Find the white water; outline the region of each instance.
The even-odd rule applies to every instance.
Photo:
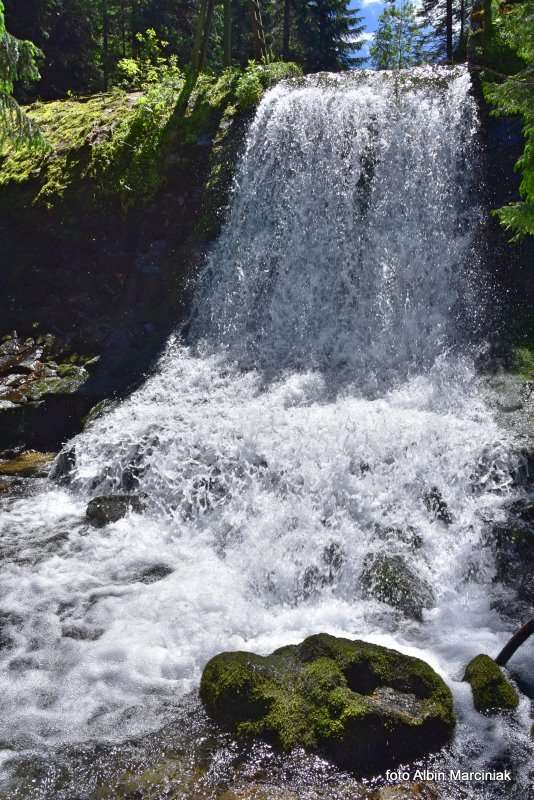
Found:
[[[0,539],[8,554],[0,576],[1,608],[12,647],[0,651],[0,740],[19,750],[154,729],[172,712],[172,703],[197,683],[206,659],[224,648],[264,652],[322,630],[381,642],[428,659],[453,686],[467,736],[482,739],[487,754],[504,747],[512,734],[473,713],[468,688],[460,682],[465,663],[478,652],[496,653],[510,634],[491,606],[493,569],[492,553],[481,546],[487,520],[498,519],[509,496],[511,442],[487,410],[463,342],[464,321],[478,315],[475,235],[479,218],[475,176],[477,117],[466,71],[415,70],[400,86],[388,74],[309,79],[299,87],[280,85],[264,98],[249,134],[228,222],[212,254],[198,294],[187,343],[173,337],[155,375],[136,393],[75,440],[77,471],[68,492],[51,485],[35,497],[11,501],[0,517]],[[365,555],[383,550],[399,555],[434,588],[435,602],[420,624],[361,594],[360,576]],[[97,531],[86,523],[83,512],[90,497],[121,490],[124,473],[133,463],[149,509]],[[449,526],[428,512],[423,497],[433,485],[439,488],[454,519]],[[170,573],[150,585],[142,581],[143,573],[157,565]],[[324,550],[334,544],[343,557],[333,571]],[[519,709],[519,728],[527,728],[527,700]],[[418,534],[420,548],[398,531]],[[517,656],[519,668],[527,669],[525,655]]]

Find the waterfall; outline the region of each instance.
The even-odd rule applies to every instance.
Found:
[[[421,68],[402,74],[320,75],[275,87],[265,96],[252,123],[237,175],[227,222],[200,278],[187,335],[173,335],[155,373],[131,397],[100,418],[72,442],[76,467],[68,488],[51,483],[31,497],[11,499],[0,520],[5,562],[0,575],[2,634],[8,645],[0,650],[0,740],[22,751],[68,742],[115,739],[155,729],[172,716],[173,704],[197,685],[203,664],[219,650],[246,649],[264,653],[319,631],[379,642],[426,658],[451,684],[463,716],[488,750],[499,747],[497,732],[472,713],[461,669],[477,652],[497,653],[509,634],[492,605],[494,562],[484,537],[491,521],[503,518],[503,503],[511,498],[512,437],[498,426],[481,393],[464,331],[479,317],[477,234],[481,216],[478,192],[477,113],[466,69]],[[100,529],[90,527],[83,514],[91,497],[127,490],[144,496],[147,509]],[[393,556],[422,602],[416,612],[372,592],[372,565]]]
[[[283,85],[273,90],[258,110],[237,178],[238,187],[228,223],[213,252],[192,330],[212,348],[224,347],[245,367],[327,370],[336,382],[343,376],[363,388],[375,382],[379,386],[431,367],[437,357],[457,340],[456,318],[468,289],[476,258],[470,251],[478,217],[475,150],[477,118],[468,72],[459,70],[438,82],[427,67],[400,78],[396,74],[372,73],[310,78],[299,88]]]

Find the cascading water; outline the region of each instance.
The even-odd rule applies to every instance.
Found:
[[[472,712],[468,686],[461,683],[463,665],[477,652],[497,653],[509,632],[491,605],[494,569],[491,551],[483,545],[488,521],[499,519],[511,494],[512,438],[496,424],[479,391],[462,332],[477,314],[473,287],[477,282],[476,111],[467,70],[419,69],[402,75],[362,73],[348,76],[316,76],[294,85],[282,84],[267,94],[250,129],[228,220],[200,282],[186,340],[174,336],[155,373],[143,387],[74,440],[76,467],[68,490],[51,483],[35,496],[7,501],[0,519],[0,538],[6,556],[0,579],[4,647],[0,651],[0,738],[8,767],[15,751],[37,752],[68,742],[120,739],[156,728],[171,718],[178,698],[197,685],[203,664],[215,653],[229,648],[266,652],[320,630],[379,642],[424,657],[446,677],[455,692],[461,719],[457,738],[479,764],[519,751],[514,770],[519,792],[526,782],[528,702],[524,699],[514,723],[494,723]],[[380,553],[394,555],[424,589],[424,611],[411,615],[377,600],[365,588],[362,574]],[[126,490],[145,494],[147,509],[99,530],[90,527],[83,516],[90,497]],[[447,502],[448,520],[428,500],[433,496]],[[516,664],[527,673],[527,647]]]

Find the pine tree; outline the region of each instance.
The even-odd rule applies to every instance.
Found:
[[[465,60],[467,38],[469,30],[469,22],[473,6],[472,0],[423,0],[419,14],[420,22],[428,31],[425,41],[426,53],[432,60],[450,63]]]
[[[485,74],[484,92],[487,100],[496,106],[494,114],[510,116],[519,114],[522,118],[525,147],[516,167],[521,174],[520,194],[521,200],[507,205],[495,212],[504,226],[517,240],[527,235],[534,236],[534,9],[531,1],[502,5],[501,12],[489,36],[483,37],[484,52],[480,54],[483,61],[497,64],[501,71],[507,68],[506,61],[511,64],[510,50],[518,60],[511,70],[512,74],[506,78],[499,72],[489,68]]]
[[[360,37],[365,28],[362,22],[362,18],[357,8],[350,8],[348,0],[301,0],[296,9],[298,37],[303,56],[304,67],[307,72],[326,71],[339,71],[361,65],[366,60],[356,55],[362,46]]]
[[[29,41],[17,39],[6,30],[3,0],[0,0],[0,146],[8,139],[17,141],[30,140],[35,137],[37,133],[31,121],[12,96],[15,81],[37,80],[39,76],[37,62],[39,55],[39,50]]]
[[[422,39],[420,29],[416,19],[415,8],[411,2],[403,2],[398,7],[394,0],[390,0],[380,16],[378,26],[370,52],[370,58],[374,67],[378,69],[403,69],[419,64],[422,60]]]

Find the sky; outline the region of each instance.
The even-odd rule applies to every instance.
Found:
[[[366,31],[363,35],[365,41],[364,46],[360,53],[362,57],[367,57],[369,46],[372,40],[372,34],[377,28],[379,16],[384,6],[383,0],[361,0],[361,2],[351,2],[351,8],[358,7],[364,20]]]

